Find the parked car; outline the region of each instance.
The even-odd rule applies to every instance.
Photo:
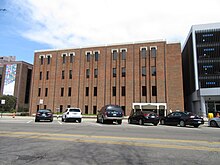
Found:
[[[137,111],[135,112],[132,110],[130,115],[128,119],[128,123],[131,124],[135,124],[144,125],[144,123],[151,123],[155,125],[155,126],[158,125],[159,121],[159,116],[155,113],[151,111]]]
[[[82,120],[82,114],[80,108],[76,108],[72,107],[73,108],[67,108],[63,114],[62,115],[62,122],[73,121],[78,121],[80,124]]]
[[[161,118],[160,123],[162,125],[181,125],[179,126],[183,127],[187,125],[191,125],[195,127],[199,127],[199,125],[204,124],[204,122],[203,118],[202,118],[197,115],[190,112],[175,112],[171,113],[165,117]]]
[[[211,118],[208,123],[209,123],[209,126],[212,127],[220,127],[220,117],[213,117],[215,118]]]
[[[103,124],[107,122],[108,121],[113,123],[114,121],[118,123],[118,124],[122,124],[122,120],[124,115],[123,111],[121,107],[117,105],[107,105],[103,107],[102,107],[100,111],[98,111],[97,118],[97,123],[103,123]]]
[[[38,122],[42,120],[49,120],[51,123],[53,120],[53,114],[51,110],[49,109],[41,109],[37,110],[35,118],[35,122]]]

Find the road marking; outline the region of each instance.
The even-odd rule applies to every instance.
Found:
[[[33,121],[31,120],[29,121],[25,123],[31,123]]]
[[[59,121],[57,121],[58,123],[62,125],[63,123]]]

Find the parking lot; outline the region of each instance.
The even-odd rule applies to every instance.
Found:
[[[132,124],[128,124],[127,120],[123,120],[122,126],[115,123],[111,124],[104,124],[96,123],[96,119],[92,118],[87,118],[83,119],[82,123],[66,122],[61,122],[61,119],[54,118],[54,122],[35,122],[33,117],[4,117],[0,119],[0,165],[13,164],[62,164],[66,165],[71,164],[170,164],[218,164],[220,151],[220,128],[209,128],[206,123],[198,128],[190,127],[168,126],[160,125],[156,126],[149,124],[143,126]]]

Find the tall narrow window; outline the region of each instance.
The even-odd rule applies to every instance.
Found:
[[[64,112],[63,111],[63,105],[60,105],[60,113]]]
[[[72,70],[69,70],[69,79],[72,79]]]
[[[117,50],[113,50],[113,60],[117,60]]]
[[[49,55],[47,58],[47,64],[50,64],[51,60],[51,57]]]
[[[86,87],[86,96],[89,96],[89,87]]]
[[[85,105],[85,114],[88,114],[88,105]]]
[[[65,71],[63,69],[62,74],[62,79],[66,78],[65,77]]]
[[[91,56],[90,52],[87,52],[86,57],[88,63],[90,60],[90,56]]]
[[[151,57],[156,58],[156,47],[152,47],[151,50]]]
[[[142,96],[146,96],[147,95],[147,91],[146,86],[142,86]]]
[[[68,90],[68,95],[70,98],[71,94],[71,87],[69,87]]]
[[[97,78],[98,76],[98,69],[94,69],[94,78]]]
[[[125,60],[126,58],[126,50],[123,49],[122,52],[122,60]]]
[[[47,71],[46,74],[46,80],[50,79],[49,78],[49,71]]]
[[[41,56],[40,59],[40,64],[43,65],[43,58],[45,57]]]
[[[42,80],[42,72],[40,72],[40,78],[38,79]]]
[[[94,87],[94,96],[97,96],[97,87]]]
[[[90,70],[88,69],[86,69],[86,78],[89,78],[90,76]]]
[[[151,72],[152,76],[156,76],[156,67],[154,66],[151,67]]]
[[[42,96],[41,95],[41,88],[38,88],[38,97]]]
[[[146,76],[146,66],[143,66],[142,69],[142,76]]]
[[[93,114],[97,114],[97,106],[93,106]]]
[[[64,88],[62,86],[61,91],[61,97],[65,96],[64,95]]]
[[[114,85],[112,88],[112,96],[116,96],[116,87]]]
[[[99,52],[97,52],[99,51],[95,52],[95,61],[98,61],[99,59]]]
[[[121,94],[123,96],[127,95],[126,94],[126,91],[125,86],[121,86],[123,87],[120,89],[122,89]]]
[[[47,105],[44,105],[44,109],[47,109]]]
[[[66,63],[66,54],[63,54],[63,58],[62,56],[63,60],[63,64]]]
[[[45,97],[49,96],[48,95],[48,88],[45,88]]]
[[[126,75],[126,68],[124,66],[122,69],[122,77],[125,77]]]
[[[74,57],[73,53],[70,53],[70,63],[73,63],[74,59]]]
[[[156,86],[152,86],[152,96],[157,96],[157,90]]]
[[[113,68],[113,77],[116,77],[116,68]]]
[[[145,60],[146,56],[146,48],[142,48],[141,50],[141,54],[142,58],[144,58]]]

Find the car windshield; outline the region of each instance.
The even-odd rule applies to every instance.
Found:
[[[50,113],[52,111],[48,109],[40,109],[42,110],[38,110],[39,113],[46,112],[46,113]]]
[[[69,112],[80,112],[80,109],[70,109]]]

